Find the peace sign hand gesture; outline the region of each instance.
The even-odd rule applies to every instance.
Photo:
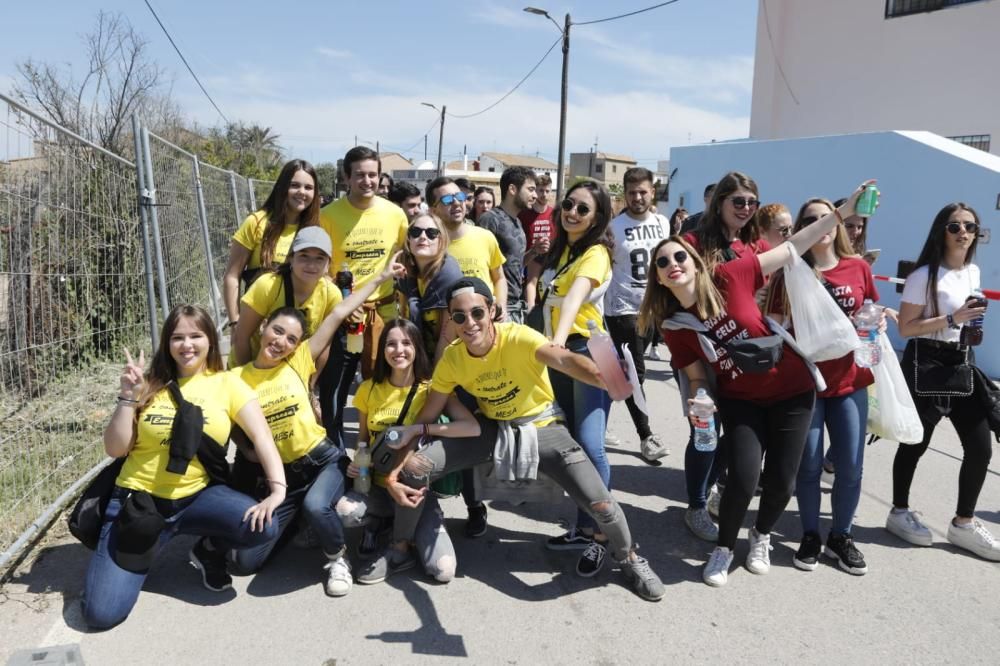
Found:
[[[138,361],[134,360],[128,348],[125,348],[126,364],[120,379],[120,397],[130,400],[135,400],[139,394],[144,383],[144,377],[145,363],[144,350],[140,350]]]

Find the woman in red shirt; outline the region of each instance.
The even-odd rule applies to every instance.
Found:
[[[651,327],[662,322],[688,320],[705,333],[687,329],[664,331],[664,339],[678,368],[684,373],[692,391],[703,387],[715,398],[728,437],[728,481],[721,501],[718,544],[705,568],[703,578],[708,585],[719,586],[726,584],[737,536],[759,480],[763,488],[756,524],[750,531],[750,551],[745,564],[752,573],[764,574],[769,570],[770,532],[790,499],[812,417],[818,379],[815,367],[805,361],[786,343],[782,345],[782,356],[768,370],[749,373],[741,369],[727,349],[728,344],[739,340],[769,337],[773,332],[756,304],[754,293],[763,286],[766,277],[814,245],[825,234],[833,230],[841,218],[853,215],[859,188],[842,207],[795,234],[779,247],[759,254],[747,254],[711,269],[687,241],[674,235],[657,246],[649,269],[657,278],[648,282],[639,326]],[[768,453],[763,472],[760,464],[765,441]],[[709,365],[715,382],[709,382]]]
[[[836,560],[842,569],[856,576],[867,573],[867,565],[861,552],[855,547],[851,534],[853,519],[860,497],[868,406],[867,387],[874,383],[872,370],[856,366],[852,352],[838,359],[820,362],[818,366],[827,384],[827,390],[818,393],[815,409],[797,479],[796,492],[803,529],[803,537],[793,562],[798,569],[809,571],[816,570],[823,543],[819,533],[819,517],[821,500],[820,481],[823,465],[824,425],[830,434],[830,449],[827,455],[836,470],[832,496],[832,527],[826,543],[825,555]],[[806,262],[821,274],[825,285],[842,310],[851,318],[867,300],[877,301],[879,297],[868,262],[855,254],[844,225],[838,224],[834,230],[825,234],[803,256]],[[796,232],[813,224],[833,210],[833,205],[827,199],[815,198],[807,201],[800,209],[794,227]],[[776,313],[776,319],[789,311],[782,279],[773,284],[765,311]]]

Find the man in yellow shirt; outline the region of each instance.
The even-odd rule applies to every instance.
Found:
[[[377,276],[393,252],[402,247],[407,229],[406,216],[398,206],[377,195],[381,171],[379,156],[373,149],[358,145],[348,151],[343,160],[344,175],[349,185],[349,193],[320,210],[320,225],[330,236],[333,248],[330,271],[333,276],[346,264],[353,275],[356,288]],[[320,376],[319,383],[323,423],[329,439],[343,449],[343,412],[361,355],[348,353],[346,349],[346,329],[342,326],[331,343],[329,358]],[[388,281],[378,288],[368,303],[375,306],[383,319],[393,319],[396,315],[392,281]]]

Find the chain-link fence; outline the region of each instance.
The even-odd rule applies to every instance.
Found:
[[[0,96],[0,552],[8,549],[59,496],[104,458],[100,435],[112,408],[125,346],[148,345],[149,321],[134,165],[52,125]]]
[[[158,320],[173,304],[199,303],[221,313],[221,283],[232,235],[240,222],[263,202],[273,185],[200,163],[194,155],[134,124],[137,164],[108,152],[47,121],[0,94],[0,573],[106,461],[100,437],[114,404],[124,347],[152,349],[157,337]]]

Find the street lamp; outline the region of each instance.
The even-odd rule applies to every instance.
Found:
[[[571,20],[569,12],[566,14],[564,27],[560,28],[559,24],[543,9],[532,7],[527,7],[523,10],[529,13],[546,17],[560,30],[563,39],[562,44],[563,61],[562,66],[561,96],[558,167],[556,202],[562,201],[564,174],[565,139],[568,95],[568,61]]]
[[[442,160],[443,134],[446,109],[446,105],[442,105],[440,112],[441,115],[440,122],[439,141],[437,163],[437,176],[443,176]],[[422,102],[421,104],[438,111],[437,107],[431,103]]]

